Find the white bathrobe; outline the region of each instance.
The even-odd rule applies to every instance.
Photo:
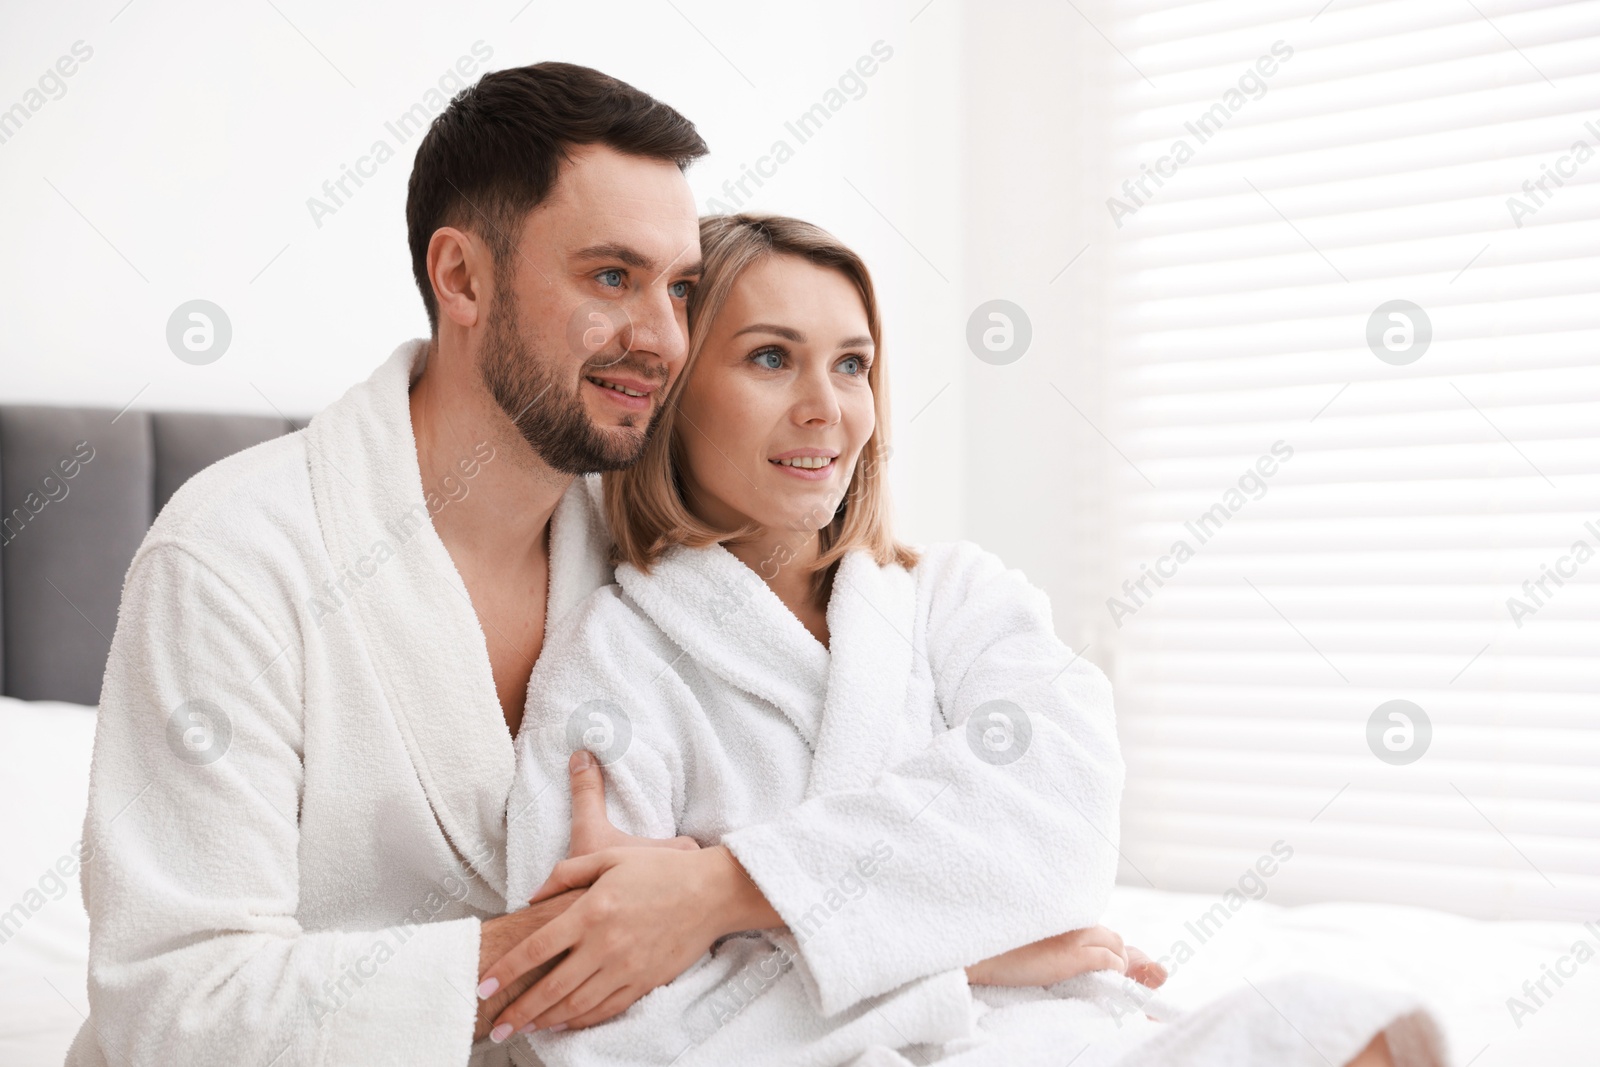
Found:
[[[1016,573],[971,544],[935,545],[911,573],[852,552],[838,568],[828,609],[830,654],[753,572],[721,547],[672,550],[648,575],[628,565],[550,640],[531,679],[507,844],[509,898],[525,899],[565,853],[564,840],[532,829],[567,824],[566,759],[574,747],[589,747],[606,765],[609,807],[619,827],[656,838],[681,833],[730,847],[792,933],[735,939],[613,1023],[585,1032],[533,1037],[548,1063],[669,1062],[688,1045],[703,1046],[693,1058],[836,1063],[874,1045],[940,1044],[971,1034],[974,1009],[962,967],[1002,951],[1099,920],[1114,880],[1117,813],[1123,777],[1108,683],[1099,670],[1064,647],[1054,634],[1048,600]]]
[[[100,704],[85,834],[84,896],[91,923],[88,990],[91,1012],[68,1057],[71,1067],[213,1064],[298,1065],[505,1063],[506,1047],[473,1042],[480,918],[505,912],[505,806],[513,775],[513,744],[494,688],[485,638],[453,562],[430,522],[406,400],[426,345],[412,341],[299,433],[262,444],[213,466],[185,485],[160,515],[130,566]],[[558,506],[551,530],[550,614],[555,618],[610,579],[593,485],[580,479]],[[468,470],[488,452],[467,450]]]
[[[608,811],[619,828],[655,838],[684,834],[730,847],[789,929],[734,937],[614,1020],[589,1030],[531,1036],[532,1049],[549,1065],[782,1063],[1115,1064],[1318,1066],[1327,1052],[1350,1058],[1386,1025],[1416,1064],[1433,1064],[1438,1034],[1411,998],[1298,977],[1262,985],[1300,1027],[1250,991],[1181,1018],[1144,988],[1108,971],[1037,989],[967,988],[962,966],[1044,937],[1098,922],[1114,880],[1122,769],[1107,679],[1055,639],[1047,598],[976,545],[934,545],[911,572],[853,552],[840,563],[827,610],[829,648],[822,647],[751,569],[720,547],[672,550],[647,574],[629,565],[553,633],[532,676],[509,811],[507,896],[525,900],[566,852],[564,838],[534,829],[568,825],[567,757],[578,747],[594,751],[606,767]]]

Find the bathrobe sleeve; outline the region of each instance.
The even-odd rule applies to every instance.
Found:
[[[87,983],[95,1036],[110,1063],[165,1064],[242,1063],[287,1065],[340,1062],[466,1064],[471,1046],[480,923],[471,919],[374,929],[307,931],[298,923],[298,807],[304,777],[303,746],[308,727],[300,694],[303,659],[292,615],[271,627],[227,581],[181,546],[147,545],[130,569],[102,693],[84,838],[92,854],[83,867],[83,895],[93,930]]]
[[[992,555],[966,543],[930,548],[915,571],[918,607],[913,642],[919,667],[930,669],[943,727],[925,749],[884,772],[871,787],[819,795],[773,820],[729,833],[726,843],[800,942],[798,967],[826,1015],[916,978],[967,965],[1036,940],[1100,921],[1116,872],[1119,801],[1124,778],[1108,681],[1100,671],[1068,650],[1055,636],[1047,597]],[[864,854],[880,856],[863,899],[837,911],[818,906]],[[860,709],[865,723],[899,709]]]

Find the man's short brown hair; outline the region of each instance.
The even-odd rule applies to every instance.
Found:
[[[475,85],[460,92],[433,122],[417,150],[409,184],[406,212],[413,273],[426,307],[432,334],[437,337],[438,307],[427,272],[427,250],[433,233],[448,225],[476,234],[490,247],[498,273],[510,271],[519,233],[527,213],[547,198],[570,148],[598,143],[625,154],[671,162],[682,169],[709,150],[691,122],[674,109],[627,84],[591,68],[559,62],[547,62],[485,74]]]

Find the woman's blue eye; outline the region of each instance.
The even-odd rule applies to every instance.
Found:
[[[691,287],[691,283],[684,281],[675,282],[671,287],[671,292],[674,298],[686,299],[689,294]]]
[[[769,369],[781,369],[783,362],[783,352],[776,348],[765,348],[754,353],[751,358],[759,365]]]
[[[608,287],[620,287],[623,281],[623,272],[618,269],[612,269],[601,272],[597,277],[601,284]]]
[[[841,361],[841,368],[845,368],[846,372],[852,375],[859,375],[865,372],[866,368],[864,361],[860,356],[850,356]]]

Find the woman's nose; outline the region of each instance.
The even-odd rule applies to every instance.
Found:
[[[814,375],[806,374],[796,381],[799,394],[792,409],[796,421],[805,425],[832,425],[841,420],[841,406],[833,385],[826,375]]]

